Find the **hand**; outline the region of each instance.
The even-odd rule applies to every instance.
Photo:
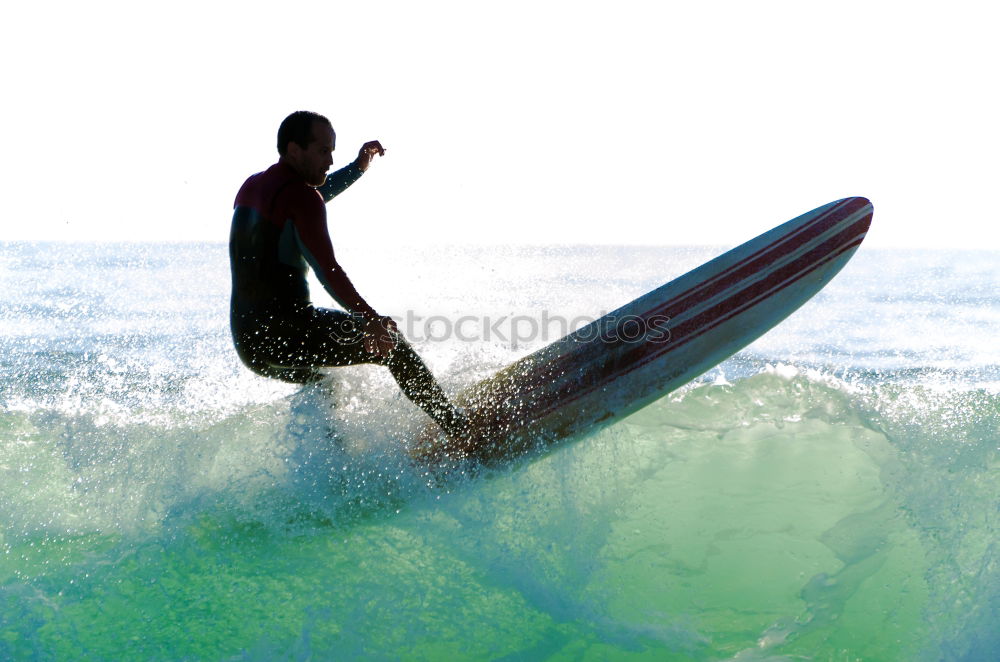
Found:
[[[356,162],[361,171],[365,172],[368,168],[376,155],[381,156],[385,155],[385,150],[378,140],[366,142],[360,149]]]
[[[363,346],[366,351],[379,357],[388,357],[396,345],[396,337],[398,330],[395,321],[390,317],[368,317],[365,322],[363,333]]]

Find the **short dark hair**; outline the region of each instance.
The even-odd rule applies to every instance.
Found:
[[[314,122],[321,121],[332,129],[332,124],[325,116],[309,111],[296,111],[285,118],[279,127],[277,137],[277,148],[280,156],[285,156],[289,142],[294,142],[303,148],[307,148],[312,139]]]

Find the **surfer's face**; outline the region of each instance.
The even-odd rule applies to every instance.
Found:
[[[289,162],[292,166],[306,181],[310,186],[320,186],[325,183],[326,174],[333,162],[332,155],[335,148],[336,137],[332,128],[324,122],[314,121],[312,129],[312,139],[307,147],[303,148],[294,143],[290,143],[288,150]]]

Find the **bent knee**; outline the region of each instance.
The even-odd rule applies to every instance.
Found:
[[[322,373],[315,369],[311,368],[292,368],[273,366],[267,366],[262,369],[252,367],[251,369],[258,374],[265,377],[276,379],[286,382],[298,384],[308,384],[316,382],[323,378]]]
[[[322,374],[312,366],[297,367],[275,364],[259,352],[249,351],[244,343],[236,343],[236,350],[243,364],[253,372],[261,376],[297,384],[308,384],[322,379]]]

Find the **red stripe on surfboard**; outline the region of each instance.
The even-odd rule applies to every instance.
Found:
[[[695,340],[706,332],[737,316],[760,301],[781,291],[797,282],[841,255],[848,250],[855,248],[860,245],[863,236],[824,258],[810,267],[798,273],[787,281],[756,295],[754,299],[748,301],[726,313],[724,317],[719,317],[695,329],[693,334],[686,336],[680,341],[672,344],[671,351],[689,342]],[[615,375],[612,379],[617,379],[626,374],[645,365],[666,352],[660,352],[648,356],[630,366],[628,369]]]
[[[767,291],[761,292],[752,300],[743,302],[731,307],[724,315],[707,320],[679,342],[666,344],[660,352],[644,352],[648,355],[635,360],[625,368],[611,374],[605,373],[598,379],[585,383],[580,380],[567,384],[553,393],[535,392],[535,396],[545,396],[550,405],[531,416],[525,416],[528,403],[526,397],[533,387],[515,394],[521,396],[519,401],[494,409],[487,415],[492,425],[512,432],[526,425],[544,418],[555,410],[588,396],[598,389],[624,376],[696,339],[717,326],[735,317],[760,300],[792,285],[846,252],[857,247],[865,236],[863,232],[851,242],[826,255],[823,259],[814,263],[783,281],[769,287]],[[742,292],[729,298],[730,301],[739,297]],[[510,404],[515,404],[515,411],[509,411]],[[760,333],[742,346],[764,334]]]
[[[709,331],[738,315],[756,303],[755,299],[740,306],[721,317],[715,318],[698,328],[677,343],[672,342],[660,352],[651,352],[630,364],[626,369],[604,374],[598,379],[584,385],[577,381],[564,387],[553,393],[546,394],[550,400],[549,406],[537,412],[529,419],[523,418],[519,421],[504,421],[509,425],[513,422],[516,429],[529,423],[543,419],[557,409],[568,405],[590,395],[595,391],[660,358],[686,344],[697,339]],[[812,272],[838,257],[845,252],[860,245],[862,239],[858,240],[842,248],[816,264],[759,296],[758,300],[780,291],[792,285]],[[747,344],[757,338],[752,338]]]
[[[676,306],[700,290],[709,288],[712,295],[723,291],[735,283],[760,270],[760,265],[773,263],[799,249],[802,245],[826,232],[870,203],[857,204],[852,203],[865,199],[851,198],[843,205],[830,210],[797,232],[785,238],[790,241],[774,241],[768,247],[757,252],[698,287],[692,288],[649,312],[654,316],[669,307]],[[843,211],[843,214],[835,215],[836,211]],[[792,238],[797,239],[793,244]]]
[[[861,242],[864,235],[858,233],[855,224],[789,265],[746,287],[734,292],[730,296],[681,324],[671,329],[671,340],[661,345],[646,344],[636,346],[636,351],[627,355],[625,362],[629,367],[616,373],[612,378],[616,379],[660,356],[696,339],[705,332],[729,320],[764,299],[771,296],[800,280]],[[644,358],[635,361],[635,354],[649,354]],[[817,254],[825,255],[820,260]]]
[[[803,244],[828,231],[837,224],[866,207],[870,207],[870,202],[863,198],[848,198],[820,215],[792,234],[784,236],[736,263],[707,281],[696,285],[651,309],[633,316],[646,323],[653,317],[662,316],[670,309],[682,305],[689,309],[701,304],[760,270],[762,264],[770,264],[800,249]],[[549,374],[564,368],[565,364],[588,360],[600,351],[600,346],[595,346],[589,352],[582,346],[583,355],[578,351],[529,368],[538,374],[532,376],[524,375],[524,379],[534,381],[545,373]],[[591,335],[594,330],[591,324],[572,335]],[[860,219],[870,221],[870,213]],[[792,237],[797,237],[800,241],[789,243]]]
[[[754,266],[762,262],[772,262],[787,255],[808,241],[822,234],[841,221],[867,206],[871,203],[863,198],[849,198],[834,204],[831,208],[792,233],[781,237],[736,263],[712,278],[691,288],[649,312],[654,314],[660,310],[677,304],[680,300],[687,298],[704,289],[711,288],[715,293],[727,286],[719,284],[721,280],[731,281],[742,279],[742,274],[759,270]],[[783,244],[783,249],[776,253]]]
[[[574,389],[574,396],[567,398],[557,398],[555,402],[537,414],[534,420],[542,419],[557,408],[571,403],[590,394],[595,390],[636,370],[694,340],[711,330],[745,311],[759,301],[785,289],[846,252],[859,246],[866,233],[858,228],[871,220],[869,215],[822,244],[795,262],[811,261],[816,252],[825,253],[825,257],[811,262],[808,267],[796,270],[790,275],[785,267],[748,287],[740,290],[721,302],[671,331],[679,333],[680,339],[674,342],[674,336],[661,346],[648,343],[636,346],[637,351],[618,358],[617,364],[625,363],[627,368],[603,374],[600,379],[582,387],[578,381],[558,390],[567,392]],[[833,250],[829,244],[837,244],[844,240],[844,235],[849,235],[850,242]],[[541,384],[536,383],[526,389],[529,393]],[[743,299],[751,291],[751,300]],[[522,391],[521,396],[528,394]]]
[[[826,241],[763,279],[758,280],[705,312],[718,314],[724,308],[731,309],[727,316],[711,321],[704,312],[670,331],[689,334],[684,339],[650,347],[642,352],[648,355],[634,358],[631,366],[625,360],[625,369],[603,374],[604,378],[583,383],[579,380],[558,390],[563,391],[575,389],[576,393],[571,399],[559,399],[560,392],[546,394],[538,389],[556,377],[574,369],[561,367],[563,363],[593,362],[592,355],[601,351],[602,345],[592,341],[593,349],[588,352],[584,347],[568,356],[559,357],[550,362],[519,367],[516,363],[509,367],[513,375],[492,386],[490,400],[499,406],[483,416],[495,422],[509,426],[516,421],[515,428],[545,416],[558,405],[554,404],[530,417],[524,416],[530,400],[543,396],[556,397],[556,402],[562,405],[586,396],[612,379],[616,379],[679,347],[743,311],[762,296],[742,305],[733,304],[732,299],[779,280],[792,271],[787,283],[772,287],[773,291],[780,291],[850,248],[845,246],[806,269],[795,272],[799,265],[828,250],[845,234],[858,229],[857,245],[868,228],[872,216],[870,212]],[[800,249],[803,244],[870,205],[864,198],[848,198],[832,207],[789,235],[785,235],[728,268],[708,281],[716,286],[705,293],[706,283],[700,283],[669,300],[674,305],[692,299],[695,292],[703,292],[692,305],[697,306],[717,295],[721,289],[719,281],[728,276],[728,286],[743,279],[732,277],[737,270],[745,271],[750,262],[759,262],[766,254],[771,263]],[[790,237],[798,237],[799,241],[791,246]],[[657,310],[663,310],[667,304],[658,304]],[[648,350],[663,347],[657,353]],[[622,358],[618,357],[617,364],[622,366]]]
[[[699,338],[709,331],[741,314],[760,301],[785,289],[861,243],[860,238],[791,277],[781,280],[777,278],[771,279],[766,290],[757,292],[751,300],[743,300],[744,290],[734,295],[703,315],[699,315],[698,323],[686,323],[683,329],[679,329],[680,339],[666,344],[658,351],[638,351],[639,357],[634,356],[625,358],[628,368],[610,373],[604,373],[594,385],[587,389],[581,389],[576,395],[559,403],[562,406],[587,395],[595,389],[621,378]],[[548,407],[540,416],[547,415],[554,407]],[[733,301],[739,301],[738,305],[733,305]],[[726,310],[721,315],[719,309]]]

